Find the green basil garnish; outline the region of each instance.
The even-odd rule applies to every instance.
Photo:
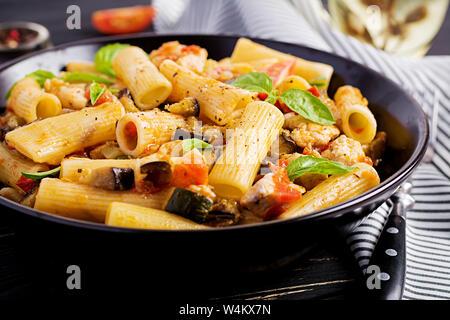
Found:
[[[116,44],[110,44],[103,47],[99,49],[95,55],[94,62],[96,70],[111,77],[116,78],[116,75],[112,67],[112,62],[114,58],[121,50],[131,46],[128,44],[114,43]]]
[[[113,83],[113,82],[106,78],[95,74],[90,73],[70,72],[65,72],[63,80],[66,82],[70,82],[68,83],[75,82],[93,82],[102,83],[108,85],[114,84]]]
[[[305,156],[302,156],[290,162],[286,168],[289,177],[292,182],[299,177],[307,173],[312,173],[333,175],[344,174],[353,171],[357,167],[350,167],[343,164],[339,162],[332,161],[324,158],[320,158],[309,155]]]
[[[91,104],[94,105],[100,97],[107,89],[106,87],[103,87],[98,84],[95,82],[93,82],[90,87],[90,96]]]
[[[259,72],[250,72],[240,77],[233,82],[232,85],[247,90],[266,93],[268,96],[264,101],[274,104],[279,99],[283,101],[291,110],[299,114],[310,121],[324,125],[330,125],[335,123],[334,117],[328,107],[318,98],[309,92],[301,89],[290,89],[279,95],[277,91],[273,89],[272,79],[267,74]]]
[[[34,180],[40,180],[46,177],[51,176],[52,176],[59,173],[61,168],[60,166],[51,170],[43,172],[32,173],[28,173],[22,172],[20,173],[27,178]]]
[[[289,89],[280,95],[280,99],[293,111],[294,111],[310,121],[324,125],[331,125],[335,123],[333,115],[329,109],[320,99],[316,97],[311,93],[307,91],[299,89]]]
[[[191,138],[193,139],[189,139],[183,140],[182,144],[182,148],[184,152],[186,152],[190,151],[195,148],[200,149],[209,149],[213,147],[213,146],[202,140],[195,138]]]
[[[30,77],[36,80],[43,89],[45,81],[45,80],[54,78],[56,77],[52,72],[44,70],[37,70],[25,76],[26,77]],[[18,82],[15,82],[11,87],[6,94],[4,99],[7,100],[10,96],[12,90],[16,84]]]

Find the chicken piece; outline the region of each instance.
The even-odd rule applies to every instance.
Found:
[[[359,162],[368,162],[361,145],[359,141],[346,137],[345,135],[341,135],[329,145],[329,147],[321,153],[322,157],[326,158],[330,160],[339,162],[344,164],[348,166],[351,166]]]
[[[284,127],[292,130],[290,137],[299,147],[312,149],[313,148],[321,149],[327,146],[329,142],[339,136],[340,130],[336,126],[332,125],[325,126],[308,121],[301,116],[293,112],[285,114],[285,122]]]
[[[341,126],[342,118],[341,112],[339,110],[336,104],[328,95],[326,91],[327,90],[319,90],[320,94],[319,98],[329,109],[333,115],[334,118],[336,122],[336,126],[340,127]]]
[[[163,44],[159,49],[153,50],[150,54],[150,58],[153,64],[159,68],[160,64],[167,59],[171,60],[197,73],[202,73],[205,66],[206,61],[207,57],[207,52],[205,49],[195,45],[189,45],[189,46],[181,44],[177,41],[171,41]]]
[[[277,198],[275,193],[276,191],[274,177],[274,173],[269,173],[255,183],[242,197],[240,201],[241,206],[249,210],[256,215],[260,217],[264,217],[268,210],[274,206],[278,204]],[[290,183],[288,186],[294,189],[301,193],[305,192],[304,188],[293,183]]]
[[[374,164],[374,166],[376,166],[381,162],[383,153],[384,153],[386,145],[387,137],[387,136],[386,132],[381,131],[376,134],[376,135],[374,139],[368,144],[366,144],[362,146],[365,153],[365,154],[371,158]]]
[[[57,96],[61,103],[63,108],[66,108],[79,110],[87,106],[88,100],[85,96],[85,84],[72,84],[66,83],[59,79],[55,78],[53,79],[47,79],[44,84],[45,91],[53,94]]]

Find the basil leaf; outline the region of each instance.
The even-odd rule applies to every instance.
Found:
[[[309,82],[309,83],[311,86],[322,87],[327,85],[327,78],[322,76],[314,79]]]
[[[112,67],[112,61],[117,54],[122,50],[130,46],[129,44],[114,43],[116,44],[110,44],[103,47],[99,49],[95,55],[94,62],[96,70],[111,77],[116,78],[116,75]]]
[[[329,175],[344,174],[353,171],[356,167],[349,167],[339,162],[332,161],[324,158],[320,158],[308,155],[306,156],[302,156],[290,162],[286,168],[289,177],[292,182],[299,177],[307,173],[327,174]]]
[[[33,173],[29,173],[21,172],[21,174],[27,178],[34,180],[39,180],[49,176],[52,176],[59,173],[61,168],[60,166],[51,170],[43,172]]]
[[[266,93],[270,95],[273,85],[272,79],[266,74],[261,72],[252,72],[245,74],[237,79],[230,84],[232,85],[247,90]]]
[[[335,123],[334,117],[329,109],[320,99],[316,97],[311,93],[307,91],[299,89],[288,89],[279,96],[284,103],[291,109],[310,121],[324,125],[330,125]]]
[[[106,78],[95,74],[90,73],[70,72],[66,72],[63,79],[66,82],[94,82],[101,83],[109,85],[113,84],[113,82]]]
[[[45,81],[47,79],[51,79],[56,77],[52,72],[43,70],[36,70],[36,71],[26,75],[25,77],[30,77],[36,80],[43,89]],[[11,87],[6,94],[4,99],[6,100],[9,98],[12,91],[17,82],[15,82]]]
[[[190,151],[195,148],[200,149],[208,149],[212,148],[212,145],[209,144],[204,141],[201,140],[196,138],[191,138],[193,139],[189,139],[183,140],[182,144],[182,148],[184,152],[186,152]]]
[[[90,87],[90,96],[91,104],[94,105],[100,97],[107,89],[106,87],[103,87],[98,84],[95,82],[93,82]]]
[[[54,78],[56,77],[52,72],[43,70],[38,70],[34,72],[27,75],[26,77],[30,77],[36,80],[43,89],[44,85],[45,80]]]

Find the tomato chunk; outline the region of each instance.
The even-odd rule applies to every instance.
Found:
[[[300,191],[296,189],[293,186],[288,176],[287,171],[284,167],[279,167],[274,165],[270,165],[271,170],[274,172],[273,179],[275,186],[275,190],[274,194],[276,201],[280,204],[285,204],[295,202],[300,199],[301,199],[302,195]]]
[[[143,31],[151,25],[155,14],[155,9],[151,6],[134,6],[130,7],[118,8],[98,11],[94,12],[92,16],[92,22],[95,28],[99,31],[106,34],[118,34],[133,33]]]
[[[317,88],[318,87],[314,86],[306,90],[308,91],[314,95],[316,97],[320,97],[320,93]]]
[[[131,137],[136,137],[137,135],[137,130],[136,125],[132,122],[128,122],[125,127],[126,134]]]
[[[27,193],[31,191],[34,187],[36,183],[34,180],[24,177],[26,176],[21,175],[21,176],[17,182],[16,184],[25,192]]]
[[[186,188],[190,185],[204,185],[208,184],[208,175],[209,167],[205,163],[202,156],[198,152],[192,151],[184,155],[181,163],[175,164],[173,168],[172,185],[176,187],[182,188]]]
[[[264,74],[265,73],[272,79],[274,87],[277,85],[287,77],[295,72],[294,71],[296,63],[296,58],[289,60],[276,63],[270,66],[263,70]]]

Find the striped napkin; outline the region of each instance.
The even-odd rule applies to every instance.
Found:
[[[412,194],[416,201],[414,209],[407,213],[407,234],[406,245],[407,271],[405,283],[404,299],[450,299],[450,56],[430,56],[419,60],[394,56],[362,43],[356,39],[330,29],[320,0],[214,0],[153,0],[158,12],[155,24],[156,32],[187,33],[229,33],[296,43],[335,53],[361,63],[386,75],[412,94],[429,115],[433,107],[439,107],[439,119],[433,162],[420,165],[413,175],[413,189]],[[377,240],[386,220],[389,209],[388,204],[383,204],[366,219],[347,239],[349,245],[364,273]]]

